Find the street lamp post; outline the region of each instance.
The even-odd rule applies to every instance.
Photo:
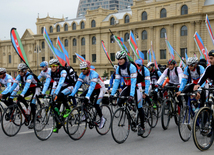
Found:
[[[38,57],[39,59],[39,54],[41,51],[41,49],[39,45],[36,45],[35,48],[34,53],[37,53],[37,75],[39,74],[38,70],[39,71],[38,69],[39,63]]]

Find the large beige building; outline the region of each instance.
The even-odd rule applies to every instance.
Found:
[[[70,60],[73,67],[79,70],[79,60],[76,59],[75,54],[76,53],[83,55],[88,60],[90,60],[92,65],[95,66],[97,72],[102,76],[104,71],[110,73],[113,69],[105,55],[101,45],[101,40],[103,40],[108,51],[114,63],[117,64],[115,57],[115,53],[121,48],[112,40],[110,30],[116,35],[124,38],[125,44],[131,52],[131,49],[127,41],[129,36],[130,30],[135,34],[139,50],[146,52],[151,46],[151,40],[152,42],[158,63],[165,64],[170,57],[165,42],[164,34],[167,33],[168,40],[174,48],[179,54],[184,55],[184,51],[187,50],[188,55],[191,56],[195,53],[199,56],[198,50],[193,38],[194,33],[197,31],[202,38],[204,43],[208,50],[214,49],[205,24],[205,17],[207,13],[214,31],[214,3],[203,0],[135,0],[132,7],[122,11],[112,10],[106,10],[102,8],[95,10],[87,11],[87,15],[66,21],[64,18],[52,18],[48,16],[45,18],[37,18],[37,34],[33,34],[31,30],[27,29],[21,38],[25,51],[29,60],[31,69],[37,74],[38,66],[43,60],[49,61],[53,56],[42,34],[43,27],[45,26],[54,45],[56,45],[56,40],[58,35],[66,48],[70,56]],[[6,40],[4,41],[0,41],[0,67],[5,67],[11,75],[16,76],[17,66],[20,62],[20,60],[13,48],[10,40]],[[41,48],[41,53],[34,53],[36,46]],[[175,58],[178,62],[178,57]]]

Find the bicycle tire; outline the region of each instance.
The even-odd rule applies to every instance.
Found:
[[[140,137],[147,138],[151,132],[152,129],[153,119],[150,107],[148,107],[146,111],[146,109],[144,109],[145,118],[144,116],[144,123],[145,131],[143,135]],[[138,112],[138,116],[139,118],[139,114]],[[139,119],[138,120],[139,122]]]
[[[99,108],[101,108],[103,116],[105,119],[105,123],[103,128],[101,129],[100,130],[98,126],[96,126],[96,130],[100,135],[104,135],[108,133],[111,127],[112,114],[110,109],[109,106],[105,105],[103,105]],[[101,118],[97,115],[96,121],[98,119],[99,119]]]
[[[0,105],[0,122],[2,120],[2,116],[4,112],[5,109],[3,107],[1,103]]]
[[[179,118],[180,112],[183,110],[179,107],[181,106],[177,106],[179,105],[175,103],[174,106],[174,120],[176,125],[178,126],[179,124]]]
[[[213,122],[213,117],[212,115],[213,111],[208,107],[202,107],[195,115],[195,116],[193,120],[193,128],[192,132],[193,136],[193,140],[196,147],[201,151],[207,150],[212,146],[214,138],[214,131],[212,126]],[[207,139],[209,139],[208,142],[203,142]],[[210,130],[209,125],[211,122],[211,128]],[[202,141],[202,144],[199,143]],[[208,127],[206,126],[207,124],[208,126]],[[201,136],[200,138],[198,137]],[[205,132],[206,131],[208,132]]]
[[[3,132],[8,136],[11,137],[15,136],[20,130],[22,125],[22,115],[21,111],[17,105],[12,105],[5,109],[5,110],[2,116],[1,124]]]
[[[163,105],[162,108],[161,120],[162,128],[165,130],[167,130],[169,125],[171,112],[171,101],[167,100],[166,100]]]
[[[128,115],[127,114],[126,109],[125,111],[124,107],[120,107],[122,108],[118,108],[113,115],[111,125],[111,134],[115,142],[118,142],[116,143],[121,144],[125,142],[128,137],[130,130],[130,119]],[[119,117],[116,117],[115,118],[115,114],[117,116],[117,113],[119,113]],[[119,139],[118,135],[120,136],[121,135],[124,137],[120,138]],[[122,131],[123,127],[125,127],[125,129],[123,130]],[[120,127],[118,128],[116,130],[116,127]],[[123,132],[124,130],[126,132]],[[117,133],[118,131],[119,133],[119,134]]]
[[[50,107],[44,107],[37,111],[37,112],[35,116],[34,123],[34,132],[37,138],[43,141],[49,139],[51,136],[53,132],[53,127],[55,122],[51,113],[51,111]]]
[[[157,105],[156,103],[157,107],[158,118],[162,117],[161,116],[162,104],[161,105],[162,101],[163,100],[159,99],[157,101]]]
[[[83,120],[84,115],[84,111],[82,111],[82,107],[80,106],[78,106],[73,109],[68,117],[67,121],[66,125],[67,123],[67,133],[71,139],[76,140],[78,140],[82,138],[85,133],[85,132],[87,128],[87,122],[85,117],[85,120]]]
[[[189,114],[189,106],[187,106],[183,108],[179,116],[178,130],[180,138],[185,142],[186,142],[190,139],[191,135],[192,131],[191,133],[192,130],[193,116],[191,112]]]

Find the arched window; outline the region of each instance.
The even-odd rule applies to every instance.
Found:
[[[42,49],[46,48],[45,47],[45,42],[43,40],[42,45]]]
[[[110,20],[110,25],[114,25],[115,21],[115,18],[113,16]]]
[[[72,30],[76,30],[76,23],[73,23],[72,26]]]
[[[142,40],[146,40],[147,38],[147,31],[145,29],[142,33]]]
[[[125,21],[123,22],[128,23],[129,23],[129,16],[127,14],[125,17]]]
[[[187,36],[188,32],[187,34],[187,27],[185,25],[181,27],[181,31],[180,35],[183,36]]]
[[[124,41],[127,42],[129,38],[129,33],[126,33],[124,37]]]
[[[44,28],[43,26],[41,29],[41,34],[43,34]]]
[[[92,45],[95,45],[96,43],[96,37],[94,35],[92,38]]]
[[[51,25],[49,29],[50,33],[53,33],[53,27]]]
[[[57,25],[57,32],[60,32],[60,27],[61,26]]]
[[[188,13],[188,9],[187,5],[183,5],[181,8],[181,15],[189,14]]]
[[[113,37],[114,37],[113,33],[110,37],[110,43],[114,43],[115,41]]]
[[[167,17],[167,13],[165,8],[163,8],[162,10],[161,8],[160,14],[160,18],[164,18]]]
[[[165,38],[166,29],[164,28],[162,28],[160,32],[160,38]]]
[[[66,38],[64,42],[66,48],[67,46],[68,48],[68,40]]]
[[[91,27],[96,27],[96,23],[95,20],[92,20],[91,23]]]
[[[85,27],[85,23],[83,22],[81,22],[81,29],[84,29]]]
[[[75,38],[73,40],[73,46],[76,46],[77,44],[77,42]]]
[[[81,45],[84,46],[85,44],[85,38],[82,38],[81,41]]]
[[[66,23],[64,26],[64,31],[68,31],[68,25]]]
[[[142,20],[147,20],[147,12],[144,11],[142,14]]]

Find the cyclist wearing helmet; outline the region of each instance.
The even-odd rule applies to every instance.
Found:
[[[74,88],[71,94],[70,95],[71,97],[75,97],[74,96],[82,84],[83,83],[85,83],[89,85],[89,88],[81,94],[81,96],[85,96],[84,103],[87,104],[90,99],[91,103],[93,102],[95,94],[97,96],[95,100],[95,105],[94,105],[100,118],[100,122],[99,126],[100,130],[104,125],[106,120],[105,119],[103,116],[100,106],[99,106],[102,99],[106,91],[105,89],[105,85],[96,71],[90,69],[90,65],[91,66],[89,61],[84,61],[80,63],[80,67],[81,71],[82,71]]]
[[[34,120],[36,109],[36,95],[38,95],[40,91],[40,86],[39,88],[37,79],[35,79],[34,75],[28,71],[28,66],[26,64],[22,63],[18,65],[18,69],[19,75],[16,77],[15,82],[11,88],[9,92],[10,93],[16,88],[19,83],[23,83],[21,84],[24,85],[24,88],[20,95],[19,95],[17,99],[25,105],[29,112],[30,110],[28,109],[29,107],[25,99],[25,97],[31,95],[32,93],[31,104],[30,102],[31,113],[33,117],[32,116],[31,121],[29,127],[28,125],[29,129],[33,129],[34,125]]]
[[[52,84],[53,82],[53,80],[51,80],[51,70],[52,69],[48,68],[48,62],[46,61],[44,61],[40,63],[40,66],[42,70],[38,77],[39,80],[43,77],[46,79],[43,89],[41,93],[43,96],[45,94],[51,82]]]
[[[111,75],[109,83],[108,91],[110,94],[110,88],[112,88],[114,82],[116,70],[118,66],[119,65],[114,65],[114,73]],[[119,92],[121,92],[124,86],[124,82],[123,78],[121,78],[120,83]]]
[[[67,71],[65,67],[60,67],[60,64],[58,60],[56,59],[51,59],[49,62],[49,64],[51,68],[51,79],[53,79],[53,85],[52,89],[51,94],[53,97],[54,101],[62,101],[63,105],[65,106],[66,110],[65,114],[62,116],[65,118],[69,116],[71,110],[67,102],[67,95],[71,93],[76,82],[75,74],[76,74],[72,68],[71,68]],[[58,133],[58,129],[62,128],[61,127],[61,125],[57,123],[55,124],[57,125],[53,128],[53,132]],[[60,108],[61,104],[56,104],[58,105],[54,105],[55,107],[54,109],[58,112]],[[73,104],[76,105],[76,101],[77,100],[73,99]],[[55,121],[57,122],[57,120]]]

